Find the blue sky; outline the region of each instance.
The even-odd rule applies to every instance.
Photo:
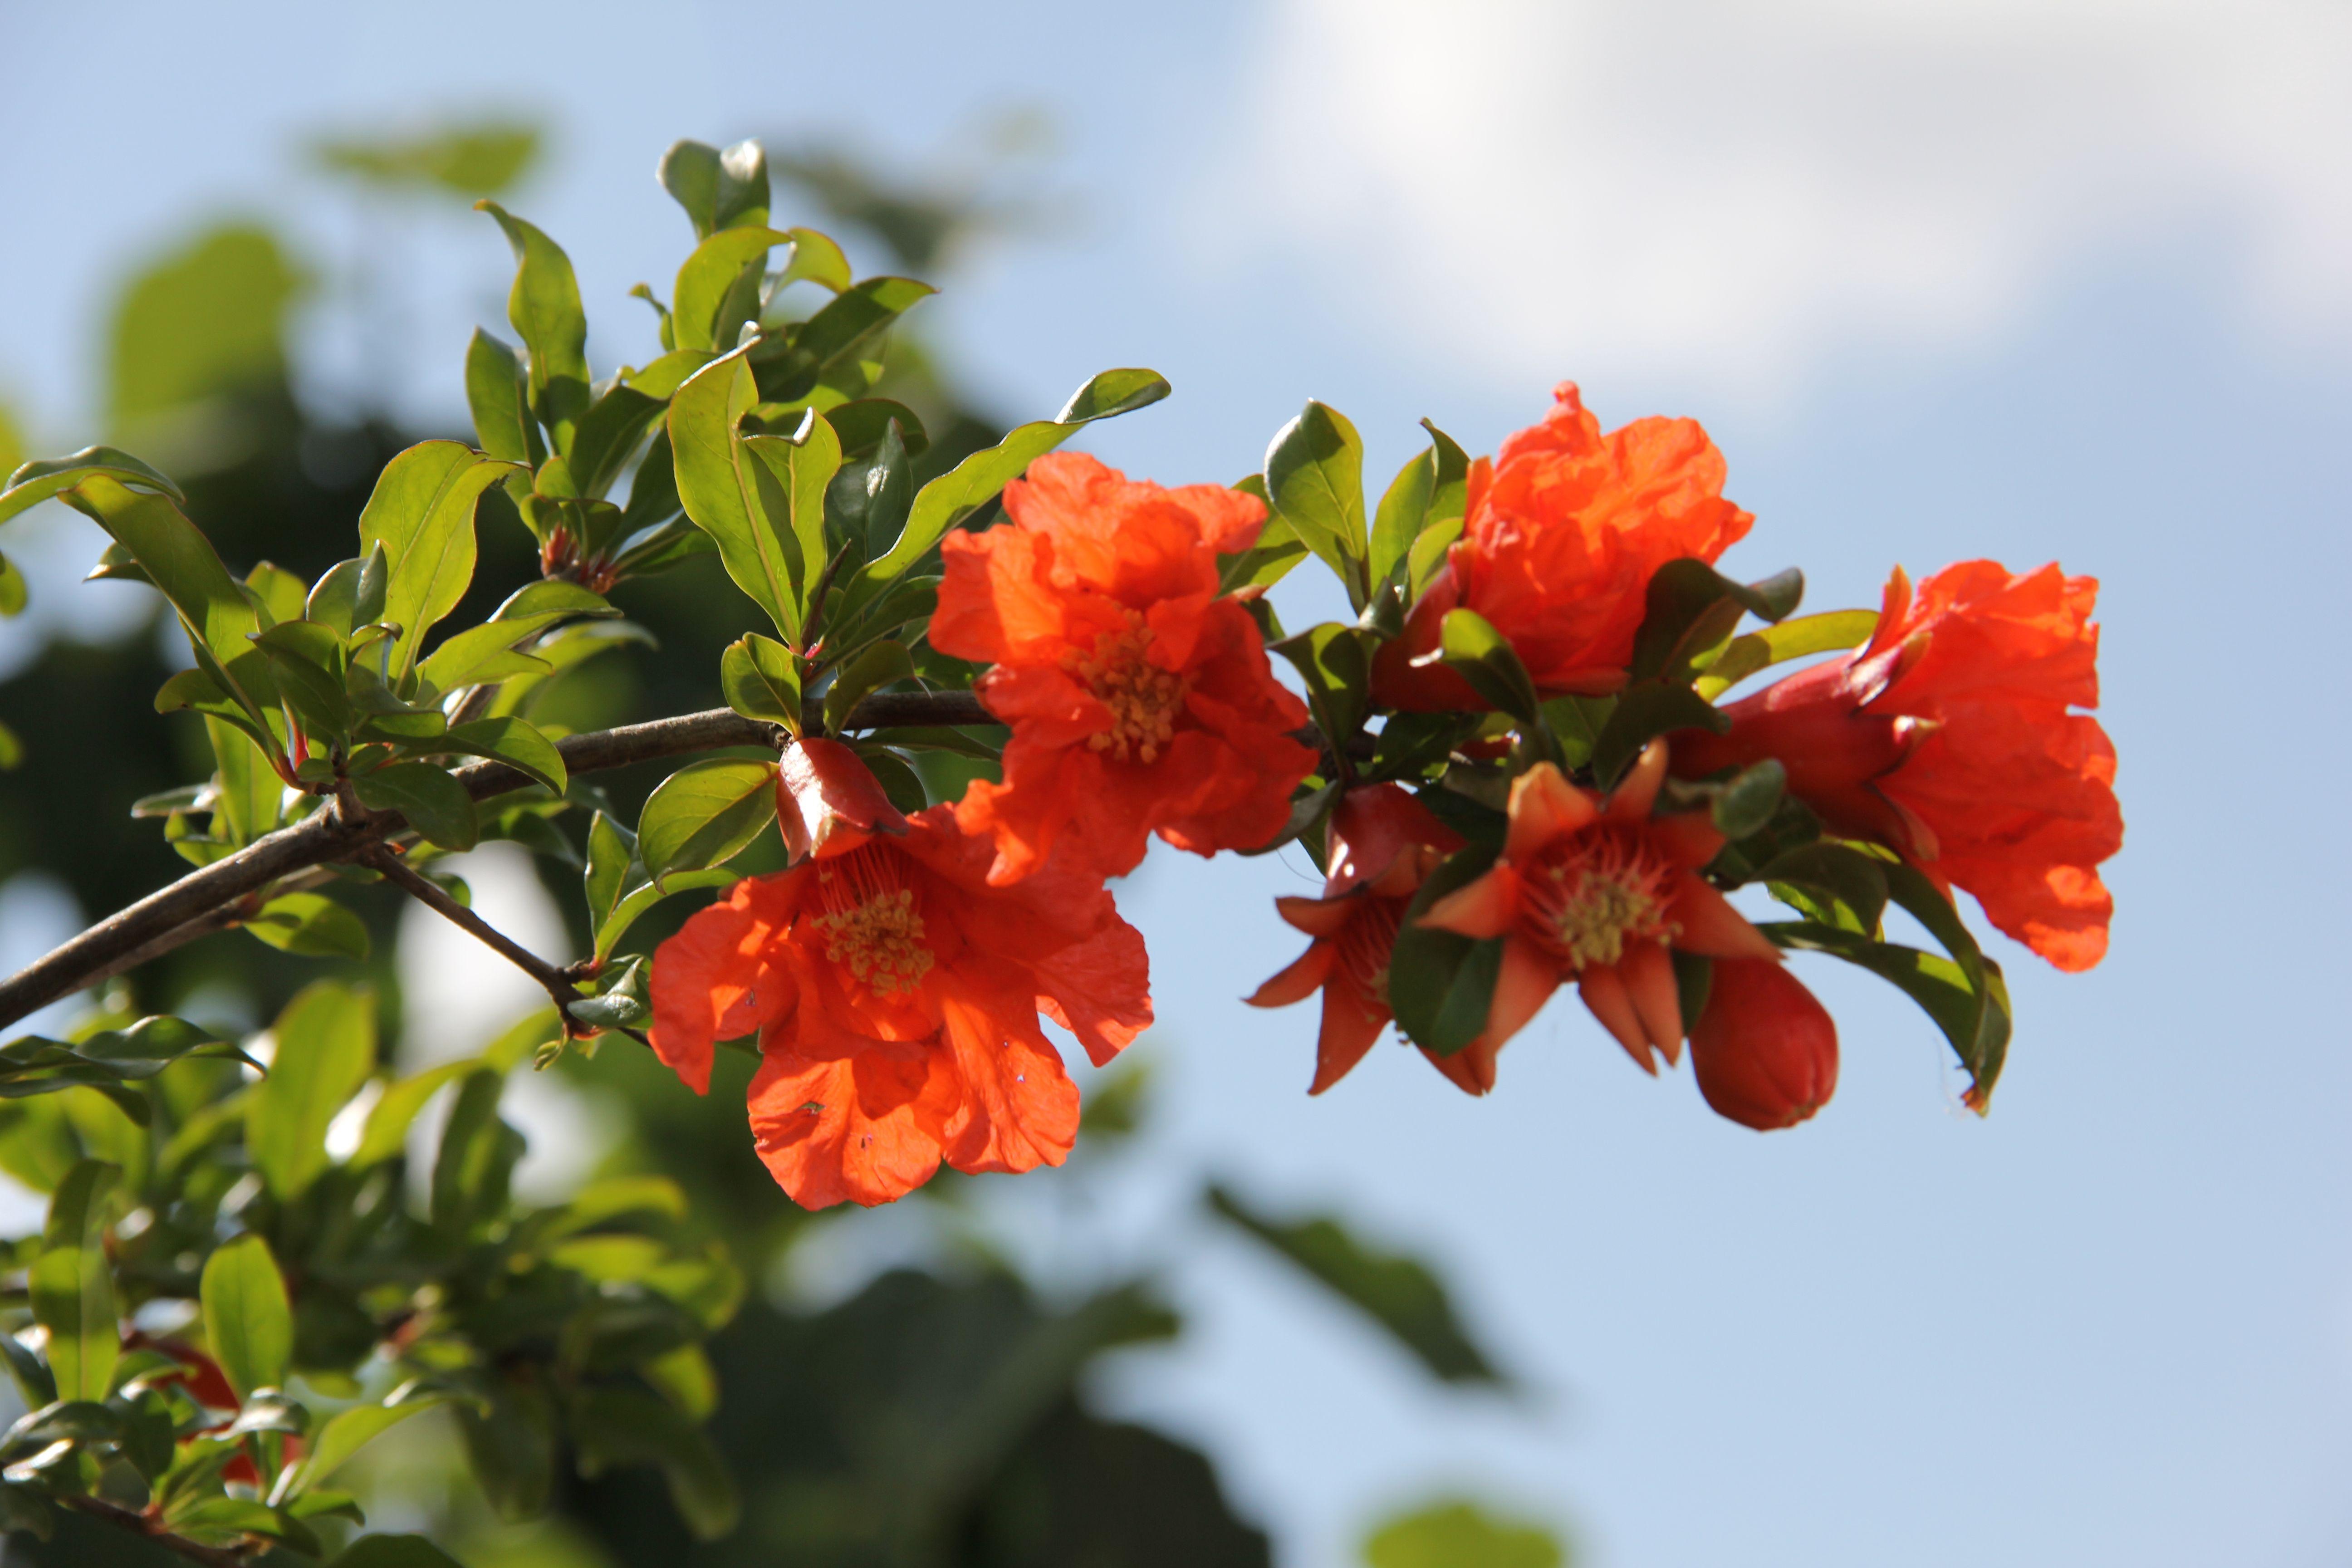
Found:
[[[1239,476],[1307,395],[1353,415],[1385,477],[1428,414],[1475,450],[1541,414],[1551,381],[1574,376],[1606,423],[1661,411],[1705,419],[1758,526],[1733,565],[1808,567],[1815,607],[1873,602],[1885,570],[1984,554],[2101,577],[2105,704],[2127,824],[2112,956],[2070,979],[2007,947],[2021,1032],[1990,1119],[1969,1117],[1934,1032],[1892,992],[1814,963],[1845,1043],[1839,1097],[1807,1128],[1762,1139],[1709,1116],[1686,1079],[1643,1079],[1573,1006],[1557,1005],[1505,1054],[1498,1093],[1474,1104],[1390,1047],[1321,1101],[1304,1099],[1312,1020],[1235,1002],[1293,949],[1265,900],[1307,884],[1299,859],[1203,864],[1158,850],[1122,897],[1153,944],[1169,1114],[1103,1221],[1108,1248],[1186,1247],[1187,1345],[1121,1367],[1106,1395],[1204,1439],[1297,1564],[1339,1564],[1368,1515],[1418,1490],[1461,1484],[1571,1524],[1592,1567],[2323,1564],[2352,1557],[2352,1064],[2332,951],[2347,869],[2332,795],[2347,758],[2327,688],[2340,665],[2352,411],[2352,24],[2339,5],[1814,0],[1783,5],[1284,1],[1114,12],[1070,5],[802,7],[414,5],[363,15],[288,5],[0,12],[9,57],[82,64],[22,75],[0,106],[0,191],[16,222],[0,260],[0,385],[54,447],[88,437],[89,349],[114,268],[205,213],[266,211],[334,258],[360,242],[347,207],[299,173],[296,136],[506,102],[556,125],[558,158],[513,204],[571,247],[588,293],[597,364],[647,358],[650,328],[625,287],[675,268],[683,228],[649,172],[669,139],[835,132],[908,160],[954,152],[1008,105],[1045,107],[1062,139],[1048,183],[1072,198],[1053,237],[984,253],[928,311],[956,368],[1011,415],[1043,413],[1103,365],[1160,367],[1178,395],[1094,441],[1106,458],[1170,482]],[[1379,1343],[1242,1249],[1164,1222],[1212,1168],[1273,1202],[1339,1205],[1442,1259],[1500,1351],[1548,1393],[1517,1404],[1433,1393]],[[412,413],[454,419],[465,331],[500,314],[507,252],[487,219],[420,212],[398,263],[414,269]],[[331,343],[311,363],[321,388],[343,385]]]

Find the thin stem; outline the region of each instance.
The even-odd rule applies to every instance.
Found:
[[[41,1006],[217,928],[196,923],[285,878],[319,866],[354,859],[408,826],[398,812],[372,813],[339,801],[118,910],[0,984],[0,1028],[16,1023]],[[556,743],[570,773],[585,773],[724,747],[776,747],[780,732],[774,726],[720,709],[565,737]],[[851,715],[845,730],[993,723],[993,716],[969,692],[911,692],[870,695]],[[505,764],[478,761],[453,773],[476,801],[524,787],[532,781]]]
[[[567,1036],[575,1026],[568,1011],[569,1004],[582,999],[579,992],[559,969],[541,960],[457,900],[444,889],[418,873],[390,848],[379,846],[367,857],[367,863],[415,899],[480,941],[539,983],[555,1003]]]
[[[210,1568],[250,1568],[252,1554],[236,1548],[207,1546],[170,1531],[141,1513],[87,1495],[59,1499],[64,1505],[91,1517],[106,1521],[160,1547]]]

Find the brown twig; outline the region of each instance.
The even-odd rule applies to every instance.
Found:
[[[237,1548],[208,1546],[174,1532],[142,1513],[85,1494],[58,1500],[65,1505],[88,1516],[106,1521],[156,1545],[209,1568],[250,1568],[252,1554]]]
[[[196,924],[289,876],[317,867],[355,859],[408,826],[399,813],[352,811],[337,802],[158,890],[89,928],[0,984],[0,1028],[13,1024],[44,1005],[215,929]],[[566,737],[556,743],[571,773],[586,773],[725,747],[774,747],[779,734],[774,726],[721,709]],[[845,729],[994,723],[977,699],[965,692],[877,694],[861,702]],[[479,762],[457,769],[455,775],[476,801],[521,788],[532,781],[501,763]]]
[[[412,868],[390,847],[379,846],[367,856],[366,863],[420,902],[480,941],[540,984],[554,1002],[567,1036],[576,1027],[567,1008],[583,996],[561,970],[542,961],[496,929],[438,886]]]

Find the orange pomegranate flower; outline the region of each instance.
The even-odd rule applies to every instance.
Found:
[[[1562,981],[1574,979],[1587,1006],[1644,1070],[1655,1074],[1654,1049],[1677,1064],[1685,1030],[1671,950],[1719,958],[1777,961],[1779,951],[1697,873],[1724,842],[1704,812],[1654,816],[1653,807],[1668,764],[1665,744],[1654,741],[1606,800],[1572,784],[1550,763],[1539,763],[1513,782],[1503,851],[1489,872],[1436,901],[1421,918],[1422,924],[1476,938],[1504,937],[1502,961],[1485,1028],[1465,1052],[1483,1052],[1490,1082],[1492,1055],[1538,1013]]]
[[[803,1207],[888,1203],[928,1180],[942,1160],[962,1172],[1017,1172],[1062,1162],[1075,1142],[1079,1095],[1039,1024],[1041,1014],[1073,1032],[1100,1066],[1150,1023],[1148,963],[1141,935],[1118,917],[1100,879],[1056,866],[1008,890],[986,884],[990,847],[958,831],[951,806],[938,805],[908,819],[904,836],[874,837],[776,875],[744,879],[658,947],[651,984],[654,1049],[694,1089],[707,1093],[716,1041],[758,1031],[763,1061],[748,1091],[757,1150],[782,1186]]]
[[[1374,693],[1387,706],[1414,710],[1486,708],[1459,675],[1440,666],[1412,663],[1439,647],[1443,616],[1456,606],[1475,608],[1511,642],[1538,688],[1546,693],[1605,694],[1622,686],[1644,611],[1649,579],[1669,560],[1693,556],[1711,563],[1748,531],[1753,517],[1722,497],[1725,460],[1699,425],[1688,419],[1643,418],[1604,436],[1572,383],[1562,383],[1546,420],[1507,437],[1492,465],[1483,458],[1471,468],[1465,532],[1409,616],[1404,635],[1382,649],[1375,663]]]
[[[1733,724],[1727,735],[1692,734],[1677,745],[1675,769],[1694,776],[1775,756],[1788,768],[1789,786],[1837,834],[1876,840],[1899,851],[1948,890],[1955,885],[1974,894],[1993,924],[2065,972],[2087,970],[2105,955],[2114,902],[2096,868],[2120,848],[2124,826],[2115,792],[2116,750],[2096,720],[2071,710],[2097,706],[2095,579],[2064,576],[2054,564],[2021,575],[1984,560],[1951,565],[1913,587],[1900,568],[1892,574],[1873,640],[1852,656],[1808,669],[1726,708]]]
[[[1318,753],[1289,736],[1308,721],[1305,704],[1275,680],[1256,625],[1241,605],[1220,595],[1217,555],[1248,547],[1264,524],[1264,503],[1248,494],[1200,484],[1172,489],[1130,480],[1087,455],[1057,454],[1041,458],[1003,494],[1011,522],[984,531],[950,533],[930,642],[943,653],[992,665],[974,688],[991,711],[1012,727],[1001,784],[975,781],[956,808],[963,830],[994,841],[990,880],[1002,886],[1033,874],[1061,844],[1108,877],[1133,869],[1153,832],[1179,847],[1204,855],[1265,844],[1286,823],[1293,788],[1314,768]]]
[[[1719,1115],[1760,1131],[1794,1126],[1814,1115],[1834,1092],[1839,1062],[1836,1031],[1832,1016],[1812,994],[1780,964],[1747,959],[1726,959],[1714,962],[1706,1001],[1689,1032],[1694,1075],[1706,1100]]]
[[[1464,842],[1402,787],[1387,782],[1349,791],[1334,809],[1329,828],[1327,882],[1322,898],[1277,898],[1277,909],[1285,921],[1314,939],[1307,952],[1249,996],[1249,1005],[1272,1008],[1297,1003],[1320,989],[1323,998],[1316,1068],[1308,1093],[1319,1094],[1344,1077],[1366,1054],[1392,1016],[1387,986],[1391,956],[1404,911],[1432,868]],[[1483,1094],[1493,1087],[1493,1053],[1465,1050],[1449,1057],[1423,1052],[1441,1072],[1469,1094]]]

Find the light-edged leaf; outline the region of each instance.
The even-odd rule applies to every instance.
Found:
[[[674,870],[659,883],[642,881],[627,889],[596,926],[594,955],[599,962],[609,958],[633,924],[663,899],[699,889],[729,887],[740,879],[737,873],[720,868],[698,870]]]
[[[104,1247],[104,1235],[121,1168],[100,1161],[83,1158],[73,1164],[54,1192],[27,1282],[34,1320],[47,1331],[47,1358],[58,1398],[67,1401],[103,1401],[111,1392],[121,1338],[111,1266]]]
[[[390,566],[383,617],[401,628],[393,649],[394,674],[406,671],[426,632],[459,603],[471,581],[477,558],[475,513],[479,496],[489,486],[520,470],[516,465],[489,458],[456,441],[436,440],[418,444],[395,456],[383,468],[361,515],[359,529],[362,551],[383,545]]]
[[[469,342],[465,366],[466,387],[478,447],[490,457],[536,468],[547,454],[530,409],[529,371],[523,358],[512,347],[478,327]]]
[[[787,647],[754,632],[728,646],[721,657],[721,690],[732,710],[753,720],[782,724],[797,735],[801,730],[801,696],[798,661]]]
[[[509,298],[509,317],[528,349],[533,412],[549,432],[557,454],[569,454],[578,422],[587,412],[591,377],[584,353],[586,324],[573,268],[565,252],[535,226],[512,216],[496,203],[486,200],[476,205],[498,220],[517,258],[518,270]]]
[[[1336,573],[1349,595],[1350,606],[1360,613],[1370,597],[1369,547],[1362,486],[1362,443],[1353,426],[1345,416],[1320,402],[1310,401],[1300,414],[1278,431],[1268,447],[1264,473],[1270,503],[1289,521],[1307,546]]]
[[[1463,605],[1446,613],[1441,624],[1441,652],[1444,664],[1462,676],[1486,701],[1530,727],[1539,720],[1539,700],[1533,680],[1509,641],[1477,611]]]
[[[427,1394],[396,1403],[376,1403],[359,1405],[339,1413],[324,1423],[310,1444],[310,1450],[298,1468],[289,1468],[270,1500],[283,1506],[326,1480],[370,1442],[402,1423],[445,1402],[441,1396]]]
[[[1731,687],[1766,668],[1794,658],[1858,647],[1870,639],[1879,620],[1877,611],[1863,609],[1829,612],[1790,618],[1732,638],[1717,657],[1706,664],[1693,685],[1701,696],[1712,700]]]
[[[1368,1568],[1563,1568],[1568,1555],[1554,1533],[1540,1525],[1496,1517],[1476,1503],[1465,1500],[1447,1500],[1423,1506],[1410,1513],[1386,1521],[1364,1541],[1363,1556]]]
[[[469,1058],[442,1064],[388,1084],[371,1110],[359,1143],[349,1163],[353,1170],[365,1170],[403,1152],[410,1126],[437,1091],[453,1079],[473,1070],[479,1064]]]
[[[792,243],[789,235],[765,226],[739,226],[719,229],[701,240],[677,274],[671,307],[673,336],[677,349],[710,351],[733,347],[732,342],[721,343],[713,333],[713,324],[723,302],[746,268],[760,266],[772,247]]]
[[[540,730],[522,719],[500,715],[454,725],[428,744],[436,750],[456,751],[492,759],[520,770],[561,796],[568,787],[568,774],[559,750]]]
[[[845,727],[859,702],[880,687],[913,677],[914,668],[911,654],[905,645],[891,639],[867,645],[840,671],[827,690],[824,707],[827,729],[836,732]]]
[[[241,1399],[249,1398],[257,1389],[282,1387],[290,1370],[294,1335],[290,1303],[280,1270],[265,1239],[250,1232],[215,1249],[203,1270],[200,1291],[205,1335],[214,1359]]]
[[[734,225],[763,225],[769,213],[770,187],[763,151],[757,141],[744,140],[722,151],[698,142],[682,139],[667,149],[656,167],[659,183],[687,212],[698,239]]]
[[[110,446],[92,446],[60,458],[31,460],[15,468],[0,489],[0,521],[4,521],[94,477],[108,477],[121,484],[154,489],[183,507],[186,496],[172,479],[140,458]]]
[[[772,620],[788,643],[797,640],[801,621],[798,585],[803,581],[804,566],[788,518],[772,517],[761,482],[771,493],[781,490],[766,465],[752,456],[736,425],[758,400],[744,349],[712,362],[680,386],[669,404],[667,426],[678,495],[687,513],[716,543],[729,575]],[[779,492],[774,498],[780,508],[789,508],[789,500]]]

